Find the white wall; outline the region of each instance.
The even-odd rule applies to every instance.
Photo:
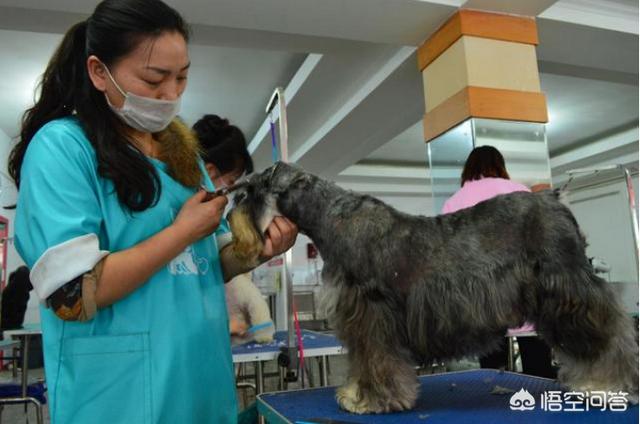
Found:
[[[14,226],[15,210],[0,208],[0,215],[8,219],[9,223],[9,230],[7,248],[7,275],[9,275],[17,268],[25,264],[15,249],[14,240]],[[0,131],[0,169],[3,173],[7,173],[7,162],[12,143],[11,138],[2,131]],[[32,290],[25,317],[25,323],[35,323],[40,321],[38,301],[34,291]],[[4,177],[2,182],[6,184]]]
[[[292,249],[292,261],[293,267],[292,271],[293,275],[293,283],[297,285],[310,285],[319,283],[319,278],[315,269],[321,270],[323,265],[322,259],[319,257],[314,266],[314,262],[307,259],[307,244],[312,243],[311,239],[304,235],[300,234],[297,239],[295,244]]]
[[[613,284],[614,289],[619,293],[626,309],[630,312],[638,312],[638,268],[631,216],[626,193],[626,185],[623,179],[570,192],[568,197],[569,205],[587,239],[588,245],[587,252],[588,256],[601,258],[611,266],[611,272],[601,275]],[[636,200],[636,206],[638,201],[638,177],[634,176],[633,181]]]

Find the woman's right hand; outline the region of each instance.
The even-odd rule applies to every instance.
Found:
[[[173,225],[180,229],[181,233],[187,237],[190,244],[199,240],[213,233],[219,225],[226,205],[228,202],[226,196],[218,196],[205,202],[206,194],[205,190],[200,190],[187,200],[182,207],[175,220]]]
[[[213,233],[220,223],[227,200],[223,195],[205,202],[206,193],[201,190],[187,200],[183,205],[173,223],[168,227],[145,240],[129,248],[109,254],[104,260],[103,271],[96,288],[95,297],[97,308],[103,308],[109,306],[128,295],[147,281],[162,267],[167,265],[190,245],[199,240]]]

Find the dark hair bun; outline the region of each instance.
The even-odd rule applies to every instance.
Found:
[[[253,163],[246,146],[246,141],[243,133],[237,126],[230,124],[228,120],[216,115],[211,114],[204,116],[194,124],[193,128],[198,138],[200,144],[203,150],[203,160],[216,166],[221,173],[229,172],[239,167],[249,173],[253,171]]]
[[[229,138],[234,129],[234,126],[230,124],[228,120],[217,115],[208,114],[202,117],[193,127],[197,134],[203,147],[206,149],[216,147]]]

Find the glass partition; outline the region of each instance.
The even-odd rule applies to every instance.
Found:
[[[490,145],[498,149],[504,156],[508,173],[513,181],[517,181],[529,187],[552,184],[548,149],[546,139],[545,124],[537,123],[475,118],[467,120],[427,143],[427,161],[435,214],[439,214],[445,201],[460,188],[460,179],[465,162],[472,149],[479,146]]]

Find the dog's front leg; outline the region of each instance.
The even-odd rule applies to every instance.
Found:
[[[365,358],[359,357],[357,353],[350,357],[350,370],[348,382],[337,390],[336,397],[341,407],[347,411],[360,414],[371,413],[384,413],[411,409],[414,405],[418,392],[418,386],[416,374],[411,362],[390,352],[381,352]]]
[[[368,413],[381,413],[411,409],[414,406],[418,391],[418,384],[412,356],[406,346],[406,332],[404,315],[399,313],[400,309],[388,299],[369,300],[357,287],[343,288],[336,310],[336,319],[335,324],[341,339],[349,349],[349,381],[337,390],[336,397],[341,407],[348,411],[361,414]]]

